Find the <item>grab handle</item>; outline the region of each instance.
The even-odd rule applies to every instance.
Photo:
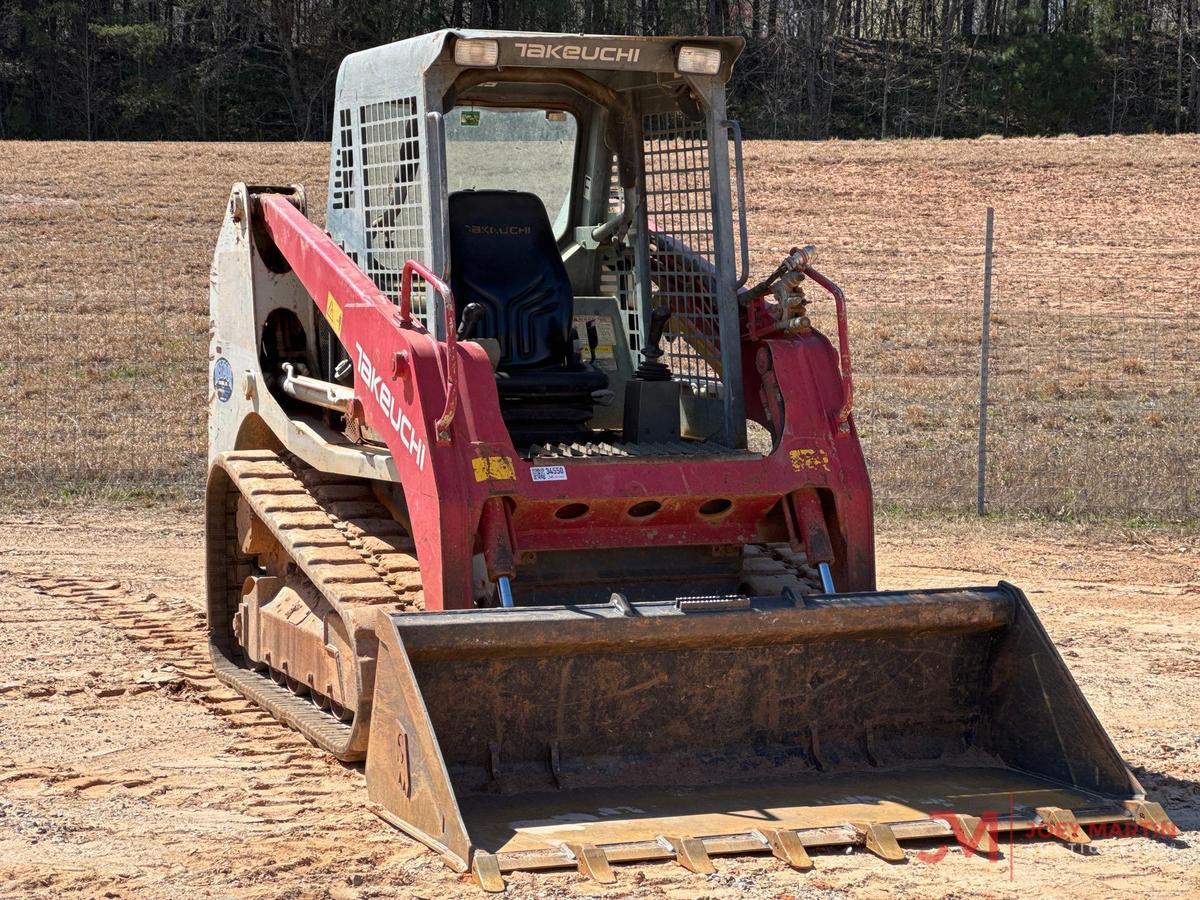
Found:
[[[803,271],[811,279],[832,295],[835,302],[838,330],[840,368],[844,398],[842,406],[837,413],[836,422],[839,432],[845,433],[849,431],[848,421],[852,411],[853,397],[852,371],[849,344],[845,294],[840,287],[813,268],[806,266]]]
[[[445,446],[450,443],[450,427],[456,411],[458,399],[458,372],[456,346],[456,311],[454,297],[449,287],[420,262],[411,259],[405,262],[402,273],[402,284],[400,308],[400,324],[407,328],[413,328],[411,291],[413,273],[419,275],[442,299],[445,318],[445,341],[447,350],[446,385],[446,404],[442,415],[435,424],[437,444]]]

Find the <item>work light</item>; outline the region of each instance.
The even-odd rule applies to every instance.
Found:
[[[683,45],[678,49],[676,67],[679,72],[689,74],[714,75],[719,72],[721,63],[721,53],[718,48],[690,45]]]
[[[456,41],[454,48],[454,59],[455,63],[462,66],[483,67],[495,67],[498,60],[498,41],[489,39],[463,39]]]

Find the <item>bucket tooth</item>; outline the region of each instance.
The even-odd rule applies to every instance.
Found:
[[[1179,830],[1159,803],[1145,800],[1126,800],[1124,806],[1134,818],[1135,823],[1155,837],[1172,839],[1178,836]]]
[[[813,868],[813,863],[798,833],[788,829],[765,829],[761,832],[775,857],[784,861],[791,867],[797,870],[806,871]]]
[[[953,830],[955,838],[959,844],[970,851],[986,856],[993,856],[999,853],[996,832],[988,828],[980,818],[970,815],[960,814],[953,816],[954,823]]]
[[[1039,807],[1035,810],[1040,820],[1040,824],[1046,833],[1071,845],[1085,845],[1090,843],[1090,837],[1080,826],[1073,812],[1069,810],[1056,807]]]
[[[673,853],[677,862],[686,869],[697,874],[714,874],[716,870],[702,841],[694,837],[676,837],[660,836],[658,840],[665,847]]]
[[[503,893],[506,888],[497,857],[493,854],[482,851],[476,851],[472,858],[472,871],[484,891],[491,893]]]
[[[610,884],[616,881],[615,877],[608,859],[603,849],[591,844],[583,844],[569,843],[564,846],[572,855],[580,873],[601,884]]]
[[[895,834],[889,825],[881,823],[858,823],[853,826],[867,849],[884,860],[890,862],[904,862],[906,857],[897,840]]]

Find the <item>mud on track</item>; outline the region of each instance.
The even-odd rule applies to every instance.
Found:
[[[201,534],[195,518],[161,508],[142,512],[0,517],[0,733],[0,882],[7,897],[451,897],[474,888],[366,810],[362,770],[338,764],[219,685],[208,671],[201,614]],[[718,874],[706,878],[669,865],[617,868],[617,885],[602,890],[573,873],[515,875],[509,896],[785,897],[802,895],[939,896],[947,894],[1108,896],[1115,892],[1185,896],[1200,893],[1200,553],[1195,537],[1100,534],[1062,526],[934,525],[927,522],[884,522],[880,540],[882,587],[937,586],[1009,579],[1025,588],[1108,730],[1154,798],[1162,801],[1184,832],[1178,848],[1144,838],[1096,841],[1098,853],[1083,858],[1059,844],[1019,842],[997,863],[965,858],[955,848],[937,865],[924,864],[910,849],[907,863],[892,867],[866,854],[814,854],[815,869],[803,876],[768,858],[717,859]]]

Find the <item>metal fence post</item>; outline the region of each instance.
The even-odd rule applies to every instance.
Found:
[[[994,209],[988,206],[986,213],[986,226],[982,322],[978,435],[977,480],[976,510],[978,516],[984,516],[986,511],[986,443],[987,429],[991,299]]]

